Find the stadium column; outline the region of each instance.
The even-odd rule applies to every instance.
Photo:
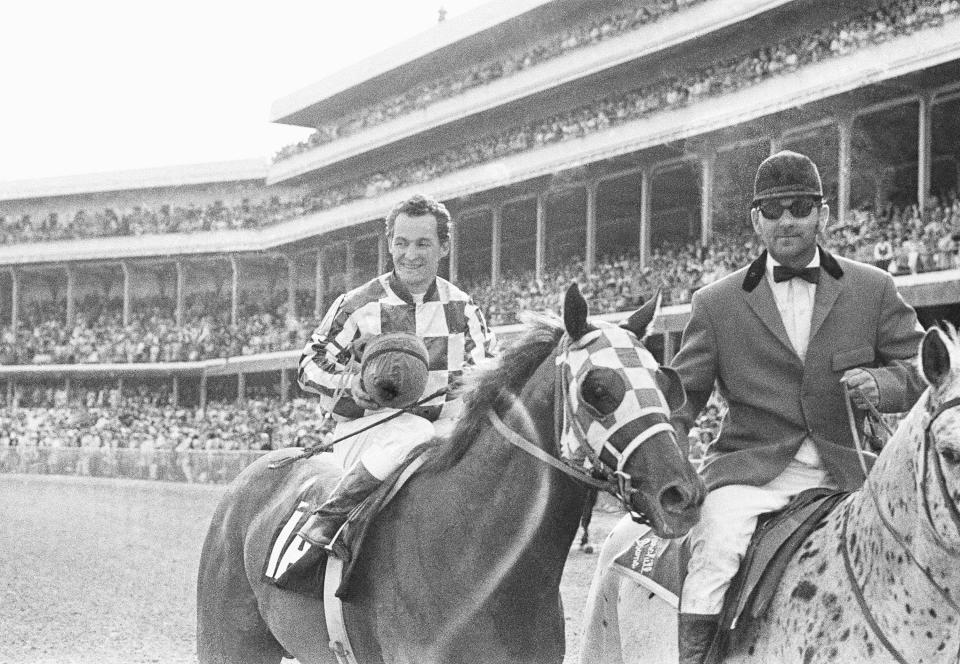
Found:
[[[854,119],[852,115],[838,117],[838,195],[836,217],[836,222],[843,223],[849,214],[850,200],[852,130]]]
[[[772,155],[778,152],[782,149],[783,141],[782,136],[776,136],[770,138],[770,154]]]
[[[502,207],[498,205],[491,207],[492,220],[491,255],[491,286],[496,287],[500,280],[501,264],[502,218]]]
[[[285,402],[288,400],[289,392],[289,378],[287,370],[284,368],[280,370],[280,396],[281,402]]]
[[[10,268],[11,286],[11,329],[15,331],[18,327],[19,319],[20,289],[19,274],[17,270]]]
[[[715,174],[716,152],[710,152],[700,156],[701,172],[701,245],[706,246],[710,243],[712,236],[713,214],[713,195]]]
[[[238,260],[236,255],[230,255],[231,273],[231,326],[236,326],[238,322],[238,285],[239,279]]]
[[[388,252],[389,248],[387,242],[387,236],[381,231],[377,236],[378,240],[377,253],[377,275],[387,272]],[[455,252],[456,245],[454,239],[457,235],[456,224],[451,225],[451,239],[452,249],[450,257],[450,269],[451,281],[455,281],[456,270],[457,266]]]
[[[287,281],[287,317],[288,321],[295,321],[298,315],[297,308],[296,294],[297,268],[295,257],[291,256],[285,256],[288,270]]]
[[[669,364],[676,353],[674,335],[671,331],[665,331],[663,334],[663,357],[662,364]]]
[[[536,199],[536,229],[535,252],[535,273],[538,280],[543,278],[545,270],[546,260],[546,193],[539,193]]]
[[[179,389],[180,385],[179,376],[176,375],[172,376],[171,395],[171,405],[175,408],[179,406],[179,399],[180,393]]]
[[[926,206],[927,198],[930,194],[932,126],[933,94],[924,90],[919,96],[918,157],[917,192],[917,201],[922,213]]]
[[[458,223],[451,223],[449,227],[449,245],[448,272],[449,280],[453,283],[458,282],[458,261],[457,256],[460,244],[459,239],[459,227]],[[381,233],[379,237],[378,250],[378,274],[383,274],[386,270],[386,237]],[[381,257],[384,259],[381,263]]]
[[[323,302],[325,298],[324,287],[325,277],[324,254],[324,249],[317,250],[315,273],[315,292],[314,315],[317,320],[323,315]]]
[[[199,409],[204,410],[206,406],[207,396],[207,376],[205,372],[201,374],[199,384]]]
[[[177,326],[182,327],[184,323],[183,317],[184,305],[184,274],[183,265],[181,260],[175,260],[176,282],[176,294],[175,317]]]
[[[238,406],[243,404],[245,400],[246,377],[244,372],[242,370],[238,372],[237,379],[237,404]]]
[[[651,197],[652,173],[650,169],[646,168],[641,171],[640,192],[640,229],[639,238],[640,260],[640,269],[645,268],[649,259],[650,252],[651,220],[651,207],[652,201]]]
[[[122,294],[122,322],[125,327],[130,324],[130,279],[129,266],[126,261],[121,261],[121,268],[123,277]]]
[[[66,279],[66,323],[68,327],[72,327],[74,319],[75,309],[75,271],[72,265],[68,263],[65,267]]]
[[[597,208],[597,199],[598,183],[594,182],[589,182],[586,186],[586,207],[585,211],[586,223],[586,235],[584,263],[584,270],[587,275],[592,274],[594,269],[596,258]]]
[[[345,272],[344,277],[347,291],[352,290],[357,284],[354,283],[356,253],[354,240],[347,240],[345,243]]]

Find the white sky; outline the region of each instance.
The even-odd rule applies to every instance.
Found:
[[[271,156],[279,148],[308,136],[309,130],[272,124],[267,120],[272,102],[348,65],[435,25],[439,6],[445,7],[448,19],[482,4],[484,0],[183,0],[144,2],[130,0],[4,0],[0,5],[0,174],[0,181]]]

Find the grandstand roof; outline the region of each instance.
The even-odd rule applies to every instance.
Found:
[[[494,0],[463,14],[437,24],[429,29],[339,71],[315,83],[276,100],[272,105],[270,121],[315,128],[334,108],[355,106],[355,102],[343,98],[346,92],[363,94],[358,88],[363,83],[373,91],[380,87],[379,78],[391,72],[395,81],[397,69],[415,64],[436,69],[461,60],[450,57],[454,50],[462,50],[471,37],[477,36],[526,13],[543,7],[546,14],[552,9],[545,6],[558,4],[549,0]],[[586,0],[561,3],[566,6],[586,4]]]
[[[155,168],[119,171],[0,182],[0,201],[42,198],[99,192],[119,191],[249,180],[265,180],[268,166],[264,159],[249,159],[221,162],[168,166]]]

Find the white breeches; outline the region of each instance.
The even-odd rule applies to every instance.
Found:
[[[333,446],[333,456],[345,471],[349,470],[357,461],[361,462],[374,477],[383,480],[403,462],[410,450],[442,433],[448,433],[451,428],[449,421],[439,420],[436,424],[419,416],[404,412],[399,416]],[[373,414],[350,421],[338,423],[333,432],[334,437],[338,438],[376,422],[397,411],[393,409],[383,409]]]
[[[709,492],[702,507],[700,521],[690,532],[691,557],[683,586],[680,606],[683,613],[704,614],[717,614],[721,611],[725,593],[738,569],[741,560],[746,551],[760,515],[783,509],[792,498],[804,490],[817,487],[835,487],[827,472],[818,466],[811,466],[794,458],[778,477],[764,486],[738,485],[727,485]]]

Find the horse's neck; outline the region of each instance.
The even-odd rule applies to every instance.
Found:
[[[862,591],[865,601],[881,624],[898,624],[904,620],[905,606],[912,604],[911,611],[921,607],[924,612],[944,604],[934,583],[942,588],[960,588],[960,569],[955,554],[943,548],[936,540],[924,513],[922,468],[919,463],[924,434],[926,394],[901,424],[886,445],[863,488],[855,495],[847,507],[845,543],[854,579]],[[955,612],[944,606],[939,614],[950,614]],[[913,616],[917,621],[923,616]]]

